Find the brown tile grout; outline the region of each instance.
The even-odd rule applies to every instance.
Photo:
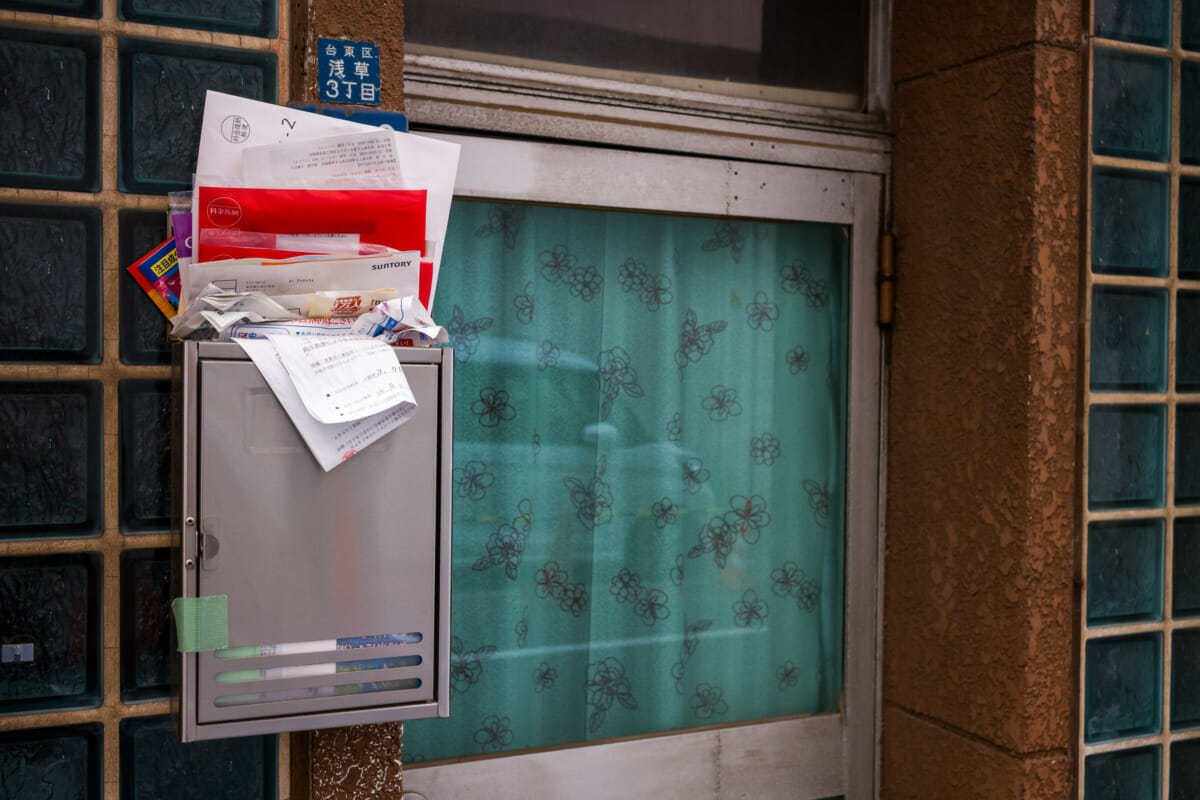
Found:
[[[1174,622],[1172,604],[1175,497],[1176,430],[1178,398],[1172,396],[1168,401],[1166,485],[1163,555],[1162,604],[1163,623],[1162,642],[1160,732],[1162,736],[1161,775],[1163,796],[1169,795],[1170,761],[1169,747],[1171,728],[1171,671]],[[1172,5],[1171,116],[1170,178],[1168,210],[1168,353],[1167,390],[1173,393],[1175,388],[1176,362],[1175,354],[1178,284],[1178,221],[1181,150],[1179,126],[1181,121],[1181,4],[1175,1]]]

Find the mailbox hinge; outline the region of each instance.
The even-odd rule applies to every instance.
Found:
[[[880,248],[879,271],[877,277],[878,303],[878,323],[881,327],[888,328],[893,324],[895,307],[895,236],[890,232],[884,232],[881,238]]]

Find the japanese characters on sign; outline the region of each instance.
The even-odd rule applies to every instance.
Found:
[[[353,104],[380,105],[381,82],[378,45],[374,43],[319,38],[318,43],[318,70],[319,96],[321,101]]]

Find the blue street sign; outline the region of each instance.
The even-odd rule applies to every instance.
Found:
[[[348,109],[326,107],[310,104],[289,103],[289,107],[308,112],[321,114],[362,124],[389,128],[398,132],[408,132],[408,118],[404,113],[400,112],[369,109]]]
[[[318,38],[318,80],[320,101],[327,102],[372,105],[380,104],[381,82],[378,44],[373,43]]]

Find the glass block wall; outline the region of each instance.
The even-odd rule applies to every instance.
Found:
[[[287,83],[287,8],[274,0],[0,0],[0,419],[0,686],[0,797],[141,800],[153,798],[286,798],[289,743],[286,735],[180,745],[168,718],[169,657],[173,646],[169,621],[169,354],[165,320],[123,269],[166,237],[166,191],[189,188],[206,88],[276,102]]]
[[[1200,797],[1200,0],[1093,0],[1089,156],[1090,167],[1086,351],[1084,594],[1082,606],[1080,793],[1085,800],[1177,800]]]

